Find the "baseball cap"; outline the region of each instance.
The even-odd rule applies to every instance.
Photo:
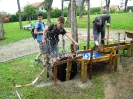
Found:
[[[95,21],[97,25],[101,25],[102,24],[102,20],[101,17],[97,17],[96,16]]]

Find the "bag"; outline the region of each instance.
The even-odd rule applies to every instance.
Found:
[[[35,26],[35,24],[31,30],[31,33],[33,38],[36,39],[38,34],[35,34],[34,32]],[[37,30],[41,29],[41,24],[39,23]],[[44,26],[45,28],[45,26],[44,22],[42,22]]]

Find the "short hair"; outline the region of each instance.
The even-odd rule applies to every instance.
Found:
[[[43,16],[43,14],[39,12],[37,15],[38,16]]]
[[[58,17],[58,21],[60,21],[62,23],[66,22],[65,21],[64,17],[63,16],[59,16],[61,17]]]

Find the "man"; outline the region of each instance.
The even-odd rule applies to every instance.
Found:
[[[94,21],[93,22],[93,33],[95,44],[95,46],[99,46],[99,36],[101,32],[101,44],[105,44],[104,39],[105,41],[105,24],[106,20],[107,22],[106,26],[110,26],[110,15],[104,15],[96,17]]]
[[[58,54],[58,49],[59,35],[61,34],[62,35],[66,35],[75,45],[79,45],[78,44],[70,35],[69,37],[69,33],[67,33],[65,29],[63,27],[65,21],[64,17],[60,16],[57,21],[57,24],[54,24],[50,25],[47,29],[46,27],[43,33],[43,38],[42,43],[44,44],[45,42],[46,46],[46,52],[47,56],[52,56],[55,62],[55,60]]]
[[[35,61],[40,62],[42,63],[42,61],[38,58],[41,56],[42,56],[43,64],[44,64],[44,60],[45,56],[44,57],[45,53],[45,51],[46,47],[45,49],[46,46],[42,44],[43,31],[45,27],[44,22],[42,22],[43,17],[42,13],[38,13],[37,17],[38,21],[36,22],[34,27],[35,29],[34,30],[34,34],[37,34],[37,39],[36,37],[38,44],[39,42],[39,46],[40,52],[35,59]]]

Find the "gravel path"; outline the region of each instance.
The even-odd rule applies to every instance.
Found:
[[[25,39],[12,43],[11,43],[4,45],[0,45],[0,62],[4,62],[14,59],[27,55],[33,54],[34,53],[38,53],[39,51],[38,44],[36,40],[35,41],[32,37],[30,38]],[[80,43],[84,41],[86,41],[87,35],[86,37],[87,31],[87,29],[78,29],[79,39],[79,43]],[[118,32],[123,33],[125,33],[118,30],[116,31],[110,30],[110,40],[117,39],[118,37],[117,38],[118,33],[117,35]],[[70,40],[68,40],[65,36],[65,45],[69,45],[71,44]],[[70,32],[71,32],[70,28],[66,28],[67,31]],[[59,46],[62,46],[61,41],[59,42]],[[121,34],[121,39],[123,39],[123,34]],[[91,31],[91,35],[92,37],[93,36],[92,33],[92,29]],[[91,37],[91,40],[93,40],[93,38]]]

